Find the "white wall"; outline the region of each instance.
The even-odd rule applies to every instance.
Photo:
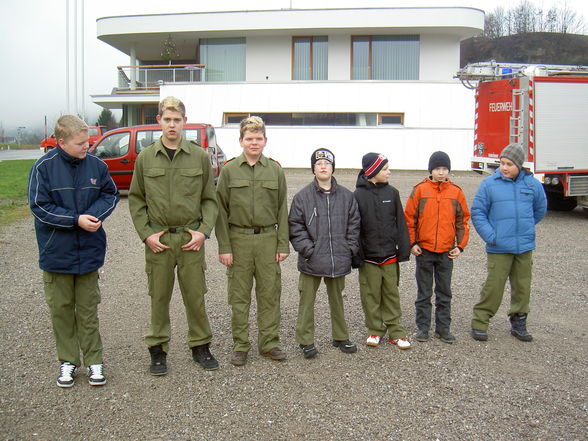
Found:
[[[460,61],[460,42],[457,37],[449,35],[438,35],[424,34],[420,36],[420,68],[419,79],[423,81],[447,80],[451,80],[459,67]]]
[[[405,127],[355,127],[347,128],[319,127],[268,127],[267,155],[275,158],[285,167],[306,167],[312,150],[322,146],[332,148],[337,157],[337,166],[341,168],[359,168],[362,155],[370,151],[382,151],[390,157],[392,169],[425,169],[431,152],[441,149],[451,155],[454,170],[469,170],[473,139],[474,101],[473,92],[455,81],[434,83],[412,82],[293,82],[280,84],[256,83],[252,84],[240,83],[179,85],[163,85],[160,96],[175,95],[186,103],[188,121],[209,123],[216,127],[219,143],[229,157],[240,154],[238,127],[222,127],[223,112],[405,112]]]
[[[268,126],[267,131],[268,142],[264,152],[266,156],[274,158],[284,167],[301,168],[310,167],[310,156],[315,149],[321,147],[329,148],[336,155],[336,168],[361,168],[361,159],[364,154],[370,152],[384,153],[389,159],[391,168],[406,170],[426,170],[431,153],[438,150],[443,150],[451,157],[453,170],[470,170],[472,150],[473,129],[399,129],[377,128],[289,128]],[[238,142],[239,134],[238,126],[216,129],[218,143],[229,158],[239,155],[242,152]]]

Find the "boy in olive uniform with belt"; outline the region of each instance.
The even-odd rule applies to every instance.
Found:
[[[150,374],[164,376],[167,372],[166,356],[169,348],[170,332],[169,306],[174,284],[176,267],[188,323],[188,345],[192,351],[194,361],[198,363],[206,370],[218,369],[218,363],[209,350],[212,334],[205,308],[204,295],[207,291],[205,279],[205,260],[204,241],[210,235],[218,213],[213,174],[207,153],[199,146],[182,138],[182,130],[186,121],[184,104],[176,97],[167,97],[160,102],[157,120],[163,130],[161,138],[141,152],[137,159],[128,198],[130,211],[136,231],[145,245],[145,256],[151,306],[151,327],[145,339],[151,355]]]
[[[229,161],[220,173],[217,188],[217,196],[219,203],[219,214],[215,229],[219,246],[219,261],[227,267],[228,285],[228,300],[232,310],[233,355],[230,362],[236,366],[245,366],[250,348],[249,337],[249,314],[253,281],[255,277],[256,287],[258,334],[258,347],[261,354],[274,360],[284,360],[287,356],[279,347],[281,280],[280,262],[289,256],[289,242],[286,180],[283,171],[278,163],[264,156],[263,151],[267,141],[264,121],[258,117],[250,117],[241,121],[239,142],[244,151],[241,155]]]

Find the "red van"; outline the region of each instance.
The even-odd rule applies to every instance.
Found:
[[[89,151],[103,160],[108,166],[109,172],[118,188],[125,190],[130,188],[136,158],[140,151],[160,138],[162,131],[158,124],[152,125],[142,125],[115,129],[108,132],[99,139]],[[226,157],[223,151],[216,143],[214,128],[210,124],[188,123],[184,125],[183,138],[194,141],[205,149],[208,153],[213,170],[215,181],[220,173],[220,169],[226,161]]]

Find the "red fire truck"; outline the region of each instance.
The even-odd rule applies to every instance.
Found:
[[[578,205],[588,211],[588,66],[528,65],[491,62],[469,64],[459,70],[456,76],[467,87],[475,90],[475,121],[472,169],[479,172],[493,173],[499,165],[499,154],[508,143],[517,143],[527,152],[524,167],[532,171],[543,184],[547,195],[549,208],[555,210],[572,210]]]

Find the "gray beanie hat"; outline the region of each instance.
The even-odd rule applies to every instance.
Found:
[[[512,161],[516,165],[519,170],[521,170],[525,157],[525,153],[521,147],[517,144],[508,144],[503,150],[500,155],[500,158],[504,157]]]

